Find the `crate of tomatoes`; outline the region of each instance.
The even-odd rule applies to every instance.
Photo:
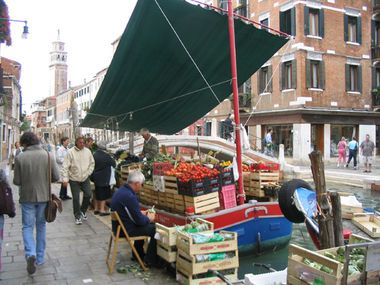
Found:
[[[177,176],[178,193],[181,195],[184,195],[193,197],[203,195],[212,192],[212,189],[217,189],[214,185],[218,185],[219,189],[220,187],[219,179],[215,179],[215,177],[219,178],[219,174],[219,170],[215,169],[211,169],[207,167],[200,164],[180,162],[177,167],[164,173],[166,175]]]

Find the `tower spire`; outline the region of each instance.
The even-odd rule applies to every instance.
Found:
[[[57,41],[60,41],[60,29],[58,29],[57,32]]]

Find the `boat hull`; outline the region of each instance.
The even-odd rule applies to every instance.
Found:
[[[277,202],[259,202],[253,204],[249,203],[235,207],[231,209],[223,210],[210,214],[187,217],[161,210],[157,210],[156,221],[167,226],[182,225],[186,224],[190,219],[201,218],[214,223],[214,228],[216,231],[223,230],[233,231],[238,233],[238,243],[240,252],[249,252],[249,253],[261,251],[272,250],[286,245],[290,241],[292,230],[292,223],[287,220],[283,215]]]

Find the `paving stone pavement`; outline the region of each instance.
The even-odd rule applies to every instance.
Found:
[[[57,215],[56,221],[47,225],[47,236],[46,263],[38,267],[36,272],[32,277],[27,274],[22,240],[21,209],[17,202],[17,214],[15,218],[5,218],[4,237],[2,248],[2,257],[3,268],[0,274],[0,285],[43,284],[61,285],[90,284],[127,284],[131,285],[176,284],[174,277],[169,275],[166,270],[151,269],[151,277],[146,281],[132,273],[122,274],[115,272],[109,276],[105,260],[110,233],[110,229],[90,212],[87,222],[85,220],[82,225],[75,225],[72,210],[72,201],[68,200],[63,202],[64,211]],[[118,265],[132,264],[130,250],[125,246],[120,247],[118,259]],[[18,192],[17,187],[13,186],[14,200],[18,201]],[[59,184],[53,184],[53,193],[59,194]],[[1,168],[5,168],[5,163],[0,163]]]

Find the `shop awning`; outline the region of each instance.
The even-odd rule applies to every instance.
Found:
[[[228,25],[228,15],[180,0],[139,0],[123,34],[104,80],[90,109],[81,126],[96,128],[112,128],[120,130],[137,131],[144,126],[154,133],[173,134],[199,119],[225,99],[232,93]],[[235,30],[237,57],[238,85],[243,83],[284,45],[288,41],[284,37],[272,34],[239,20],[235,20]]]

